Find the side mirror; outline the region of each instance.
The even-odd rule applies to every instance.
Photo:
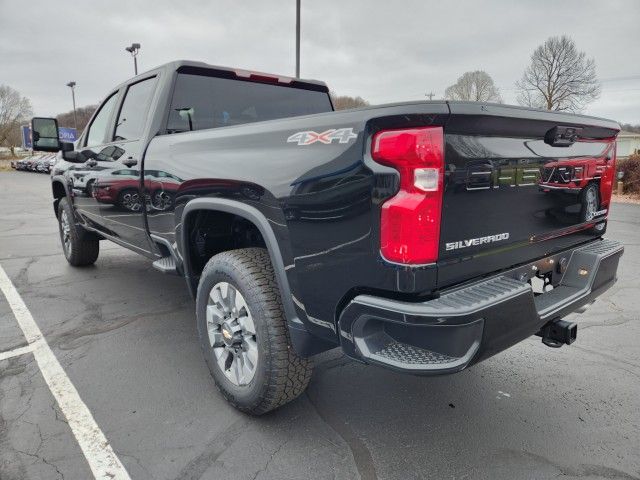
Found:
[[[36,117],[31,120],[32,146],[33,150],[49,152],[58,152],[60,149],[59,132],[57,120],[53,118],[44,118]]]
[[[83,163],[87,160],[83,156],[81,152],[74,150],[74,143],[68,142],[60,141],[60,149],[62,152],[62,158],[67,161],[73,163]]]

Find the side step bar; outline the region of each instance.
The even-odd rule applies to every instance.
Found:
[[[151,240],[155,242],[158,248],[164,256],[152,263],[154,269],[166,274],[181,275],[182,273],[182,266],[179,267],[175,257],[173,248],[170,242],[163,238],[153,234],[150,234]]]
[[[177,265],[172,255],[167,257],[163,257],[153,262],[152,264],[155,269],[163,273],[168,274],[173,274],[178,275]]]

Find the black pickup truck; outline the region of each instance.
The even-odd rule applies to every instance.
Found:
[[[615,282],[622,244],[604,238],[615,170],[615,140],[620,125],[603,119],[494,104],[438,101],[405,103],[334,112],[326,84],[179,60],[141,74],[110,91],[76,144],[60,143],[54,119],[33,118],[34,149],[60,152],[51,176],[54,205],[65,255],[71,266],[87,266],[97,261],[100,240],[107,239],[150,258],[157,270],[182,276],[195,300],[199,341],[219,391],[237,408],[255,414],[265,413],[299,396],[312,375],[310,356],[339,346],[350,358],[416,375],[458,372],[537,333],[552,348],[573,342],[577,326],[562,318],[585,307]],[[575,167],[582,158],[600,167],[591,172]]]

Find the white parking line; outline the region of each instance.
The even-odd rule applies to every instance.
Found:
[[[104,434],[100,429],[88,408],[81,399],[76,389],[58,361],[22,299],[2,267],[0,265],[0,288],[13,312],[15,317],[27,340],[37,363],[45,380],[57,403],[66,418],[71,429],[96,479],[115,479],[130,480],[130,476],[114,452]]]
[[[25,346],[14,349],[13,350],[0,352],[0,361],[22,355],[32,352],[34,343],[29,345]]]

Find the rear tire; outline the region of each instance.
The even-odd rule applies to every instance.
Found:
[[[63,250],[66,260],[73,266],[79,267],[91,265],[97,260],[99,253],[99,240],[91,235],[85,234],[75,222],[73,211],[66,197],[62,198],[58,205],[58,219],[60,235]]]
[[[247,248],[220,253],[209,260],[202,273],[197,292],[196,309],[198,333],[202,350],[217,387],[229,403],[241,411],[254,415],[262,415],[295,399],[307,388],[312,372],[312,364],[310,360],[298,356],[292,348],[280,294],[268,253],[264,248]],[[238,373],[234,373],[233,368],[238,368]]]

